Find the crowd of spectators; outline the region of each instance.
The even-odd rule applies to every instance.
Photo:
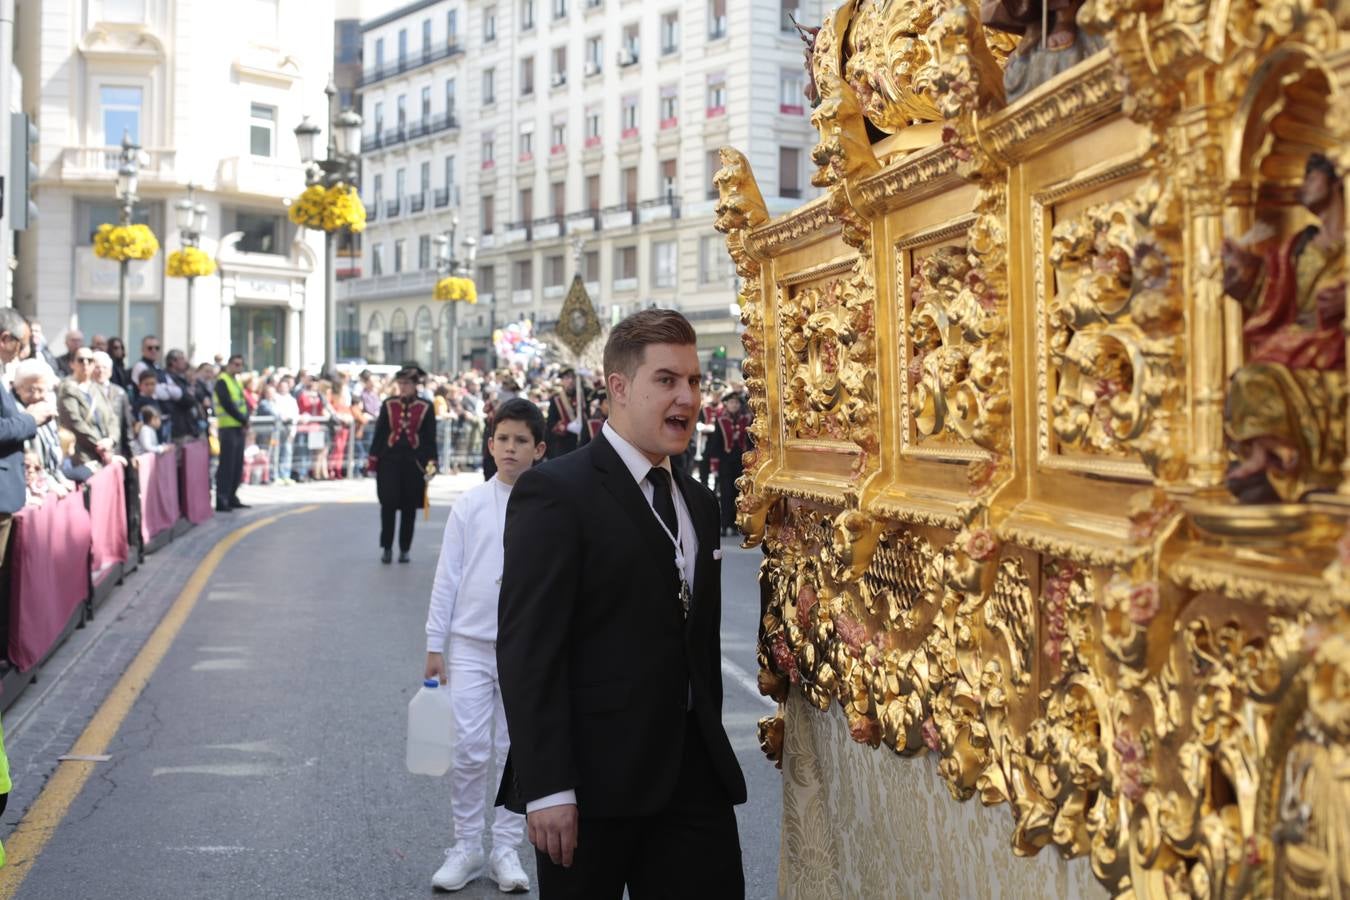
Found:
[[[65,352],[55,357],[37,323],[30,323],[14,309],[0,309],[0,380],[38,424],[37,435],[25,443],[24,466],[28,503],[41,503],[46,494],[62,495],[116,458],[132,460],[139,454],[161,452],[174,443],[209,436],[218,455],[214,426],[215,386],[224,358],[192,366],[183,349],[167,349],[154,334],[141,340],[139,358],[129,363],[121,339],[94,334],[87,344],[80,330],[70,330],[63,338]],[[394,390],[392,379],[360,367],[330,374],[280,368],[240,375],[249,422],[244,430],[243,483],[281,485],[365,476],[370,440],[383,399]],[[569,426],[579,445],[597,433],[605,415],[605,395],[599,374],[581,373],[581,417],[570,414],[578,395],[577,376],[567,367],[538,364],[430,375],[422,389],[436,410],[439,472],[481,471],[485,465],[487,424],[496,405],[516,397],[532,400],[556,423],[561,396],[567,397],[568,416],[578,420]],[[702,452],[709,426],[704,425],[686,461],[706,481],[713,481]],[[705,378],[704,414],[720,409],[727,386]]]

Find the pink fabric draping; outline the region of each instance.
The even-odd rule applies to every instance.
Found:
[[[147,543],[163,532],[173,527],[179,518],[180,508],[178,493],[177,449],[170,445],[162,454],[148,453],[136,457],[139,467],[142,513],[142,539]]]
[[[210,451],[207,439],[199,439],[181,444],[181,479],[182,509],[184,517],[195,526],[211,518],[213,514],[210,487]]]
[[[120,461],[100,469],[88,483],[92,544],[90,567],[94,585],[101,584],[116,564],[126,562],[128,558],[128,530],[125,503],[125,466]]]
[[[59,500],[49,497],[41,507],[26,507],[14,515],[11,543],[9,633],[8,640],[10,660],[23,672],[38,664],[60,636],[73,614],[88,595],[91,524],[83,493],[76,491]]]

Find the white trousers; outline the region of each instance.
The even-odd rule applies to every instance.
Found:
[[[453,815],[456,841],[468,843],[472,847],[481,846],[488,808],[495,799],[510,743],[498,678],[494,643],[451,635],[447,651],[448,684],[453,704],[455,728],[453,760],[451,775]],[[495,806],[492,830],[494,848],[518,848],[524,841],[525,817]]]

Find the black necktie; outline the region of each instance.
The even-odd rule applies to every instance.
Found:
[[[671,491],[670,474],[662,467],[653,467],[647,477],[653,488],[653,508],[664,523],[672,536],[677,535],[679,530],[676,512]]]

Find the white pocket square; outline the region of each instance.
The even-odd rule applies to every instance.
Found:
[[[723,553],[721,549],[717,549],[712,552],[712,558],[715,560],[721,560],[723,557]]]

